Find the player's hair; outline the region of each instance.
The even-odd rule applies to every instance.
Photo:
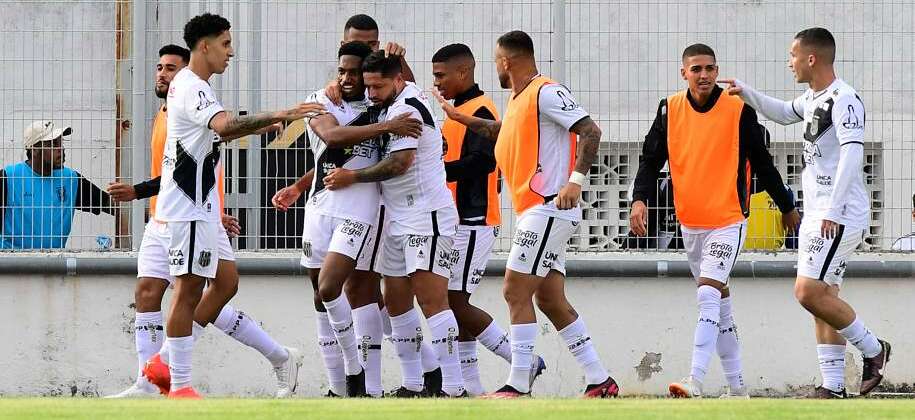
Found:
[[[713,49],[707,45],[701,43],[697,43],[689,46],[685,48],[682,54],[682,60],[695,56],[703,55],[707,55],[712,57],[716,59],[715,53]]]
[[[817,27],[813,27],[801,31],[796,34],[795,38],[799,41],[801,46],[813,49],[818,57],[824,59],[827,64],[831,64],[835,61],[836,45],[835,39],[828,29]]]
[[[467,45],[459,43],[453,43],[445,46],[439,49],[432,57],[432,63],[439,63],[446,62],[455,58],[463,58],[465,57],[473,60],[474,58],[472,51]]]
[[[400,58],[395,56],[386,56],[384,51],[375,51],[368,55],[364,60],[362,66],[363,73],[381,73],[384,77],[389,78],[393,77],[402,72],[402,68]]]
[[[166,55],[176,55],[181,57],[184,63],[189,63],[190,57],[190,51],[183,47],[176,45],[172,44],[168,44],[160,48],[159,53],[159,57]]]
[[[497,45],[502,48],[517,54],[521,54],[530,57],[534,57],[534,46],[533,41],[527,33],[519,30],[515,30],[506,33],[499,37],[497,41]]]
[[[358,14],[349,18],[346,22],[344,28],[344,33],[351,28],[359,30],[373,30],[378,31],[379,29],[377,22],[371,17],[365,14]]]
[[[204,13],[193,18],[185,25],[183,37],[189,49],[193,50],[200,39],[219,35],[223,32],[229,30],[231,26],[228,20],[218,15],[208,13]]]
[[[343,44],[338,50],[338,58],[347,55],[354,56],[358,57],[363,60],[370,54],[372,53],[372,49],[366,44],[362,42],[357,41],[354,41]]]

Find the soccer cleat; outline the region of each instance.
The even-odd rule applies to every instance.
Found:
[[[863,370],[860,388],[860,395],[866,395],[879,385],[883,378],[883,369],[890,359],[891,351],[891,344],[883,340],[878,340],[882,347],[880,353],[873,357],[869,358],[863,358]]]
[[[529,385],[531,389],[535,381],[543,372],[546,368],[545,363],[541,356],[535,354],[532,361],[532,365],[530,373]]]
[[[285,347],[288,355],[287,361],[283,365],[278,367],[274,367],[274,371],[277,379],[277,390],[275,396],[277,398],[286,398],[292,395],[296,390],[298,381],[297,377],[299,368],[302,364],[302,357],[296,348]]]
[[[608,377],[605,381],[599,384],[591,384],[586,387],[584,394],[584,398],[611,398],[618,397],[619,391],[619,386],[612,377]]]
[[[669,386],[669,393],[672,398],[702,398],[702,393],[701,384],[690,376],[678,382],[671,383]]]
[[[530,393],[523,393],[519,391],[513,387],[509,385],[505,385],[497,391],[491,393],[482,395],[480,398],[483,399],[513,399],[526,397],[530,397]]]
[[[346,376],[346,397],[353,398],[362,397],[366,396],[365,383],[365,372],[363,369],[359,374]]]
[[[324,395],[324,397],[329,398],[341,398],[341,396],[334,393],[333,390],[328,390],[327,394]]]
[[[844,399],[849,398],[844,388],[839,392],[826,388],[822,386],[817,386],[812,393],[808,394],[806,398],[819,399]]]
[[[414,391],[409,389],[402,386],[393,391],[388,394],[389,397],[396,398],[422,398],[426,396],[426,393],[423,391]]]
[[[169,391],[168,398],[171,399],[199,400],[203,398],[198,394],[194,388],[190,386],[187,386],[170,392]]]
[[[103,398],[110,399],[125,399],[148,398],[154,398],[160,396],[158,388],[148,383],[148,382],[145,378],[141,378],[143,385],[135,383],[120,393],[106,396]]]
[[[744,386],[733,391],[729,386],[727,392],[719,396],[719,399],[749,399],[750,397],[749,392],[748,394],[748,389]]]
[[[439,398],[469,398],[469,395],[465,389],[461,394],[457,395],[451,395],[446,392],[442,391],[434,395],[434,397]]]
[[[437,369],[424,373],[423,376],[424,388],[428,396],[435,396],[442,392],[442,372],[440,368],[435,368]]]
[[[170,391],[171,381],[170,377],[169,366],[162,361],[159,354],[156,354],[148,360],[144,366],[143,370],[143,374],[149,382],[157,387],[162,395],[169,395]]]

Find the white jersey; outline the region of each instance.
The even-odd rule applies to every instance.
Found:
[[[432,116],[426,95],[415,84],[407,82],[406,86],[391,105],[381,113],[380,120],[390,120],[404,113],[411,114],[411,117],[423,122],[422,134],[419,138],[384,135],[382,142],[382,160],[395,151],[416,149],[414,161],[408,170],[402,175],[380,182],[384,203],[390,221],[404,221],[412,217],[429,213],[434,210],[454,206],[452,195],[446,184],[446,176],[443,158],[443,140],[440,130]]]
[[[306,132],[308,147],[313,150],[315,161],[315,171],[310,194],[306,207],[310,211],[328,216],[355,220],[374,225],[377,221],[378,205],[380,193],[378,183],[356,183],[344,189],[332,191],[325,188],[323,179],[331,169],[344,168],[354,170],[370,167],[379,161],[379,139],[368,139],[357,145],[341,149],[328,148],[325,142],[318,137],[309,125]],[[336,120],[340,126],[360,126],[374,123],[377,118],[369,108],[371,102],[367,100],[344,102],[340,105],[333,104],[325,95],[323,89],[311,94],[306,102],[320,102]]]
[[[804,121],[804,143],[802,183],[804,218],[828,219],[853,229],[867,229],[869,222],[869,199],[864,182],[863,159],[863,146],[865,126],[865,109],[856,91],[838,77],[824,90],[817,92],[809,89],[791,102],[780,101],[767,97],[740,83],[744,89],[741,95],[749,104],[770,119],[783,124]],[[845,159],[840,167],[840,155]]]
[[[167,134],[162,165],[161,185],[156,208],[156,218],[161,221],[169,222],[201,220],[219,222],[221,209],[217,187],[218,167],[220,156],[220,138],[209,127],[210,120],[224,109],[210,86],[187,67],[177,73],[171,82],[167,97]]]

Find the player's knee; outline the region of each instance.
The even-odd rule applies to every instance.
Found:
[[[324,302],[329,302],[337,299],[340,295],[342,291],[342,286],[335,284],[329,284],[326,282],[322,282],[318,288],[318,294]]]
[[[510,306],[521,304],[530,304],[531,296],[524,291],[507,285],[503,287],[503,296],[506,302]]]
[[[803,281],[798,281],[795,285],[794,293],[797,301],[804,307],[808,309],[813,308],[822,293],[822,291],[809,282]]]
[[[540,310],[545,313],[552,313],[565,307],[565,300],[563,296],[557,296],[541,293],[535,293],[535,303]]]
[[[167,283],[158,279],[141,279],[137,284],[135,291],[135,303],[137,312],[153,312],[161,310],[161,302]]]

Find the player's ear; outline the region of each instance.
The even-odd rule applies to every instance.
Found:
[[[687,80],[686,71],[685,67],[683,67],[681,66],[680,70],[680,74],[683,80]]]

